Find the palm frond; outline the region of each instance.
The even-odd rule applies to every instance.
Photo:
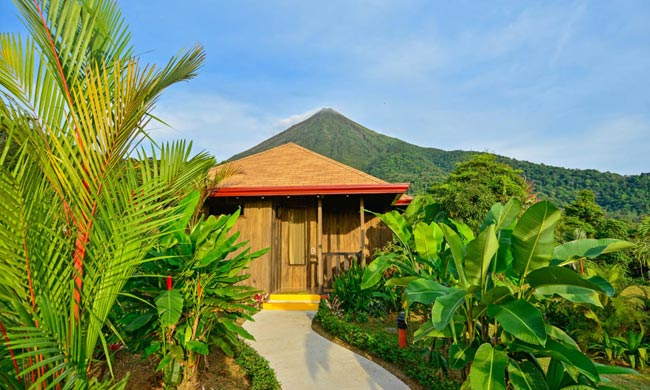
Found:
[[[174,58],[164,67],[142,66],[131,55],[130,36],[115,2],[110,0],[14,0],[31,35],[28,39],[6,34],[0,35],[0,115],[21,147],[12,167],[0,163],[0,321],[9,330],[7,348],[0,348],[0,359],[19,361],[22,371],[12,378],[34,388],[51,388],[60,383],[64,389],[87,388],[91,382],[99,388],[121,388],[124,384],[97,383],[88,378],[87,369],[99,342],[107,349],[103,334],[108,315],[125,283],[160,236],[163,226],[173,218],[177,196],[192,187],[213,162],[205,153],[190,158],[190,145],[178,143],[167,146],[148,163],[128,158],[144,136],[143,129],[149,120],[157,98],[169,85],[192,78],[204,60],[202,48],[196,47]],[[2,152],[0,162],[6,159],[7,153]]]

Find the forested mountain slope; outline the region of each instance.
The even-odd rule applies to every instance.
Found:
[[[383,179],[392,182],[412,182],[411,192],[416,193],[426,192],[432,184],[444,181],[457,163],[468,159],[478,152],[460,151],[446,151],[441,149],[420,147],[373,131],[351,120],[331,109],[323,109],[308,119],[292,126],[252,148],[229,158],[234,160],[287,143],[292,142]],[[650,174],[626,176],[590,170],[569,169],[544,165],[498,156],[498,160],[521,170],[524,177],[534,184],[534,188],[542,199],[548,199],[561,206],[571,202],[579,189],[591,189],[595,193],[599,204],[612,215],[634,217],[650,213]]]

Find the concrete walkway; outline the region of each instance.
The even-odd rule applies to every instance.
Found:
[[[249,344],[269,361],[270,365],[275,371],[283,390],[315,390],[320,389],[353,390],[382,389],[399,390],[408,388],[402,381],[380,366],[369,360],[325,339],[311,329],[311,322],[316,312],[311,311],[263,311],[254,316],[255,322],[248,322],[243,326],[257,339]]]

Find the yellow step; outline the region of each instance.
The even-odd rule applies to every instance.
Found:
[[[314,311],[318,310],[318,303],[294,302],[285,302],[281,303],[265,302],[262,306],[263,310],[284,310],[291,311],[289,310],[302,311]]]
[[[276,293],[270,295],[268,301],[263,303],[262,308],[265,310],[294,310],[298,311],[311,310],[318,310],[318,306],[321,298],[319,294],[305,294],[307,293],[299,294],[284,294]]]
[[[283,294],[273,293],[275,294],[270,294],[268,302],[299,302],[320,303],[320,295],[316,294]]]

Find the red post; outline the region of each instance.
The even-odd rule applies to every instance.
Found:
[[[406,348],[408,343],[407,342],[407,333],[406,331],[407,327],[405,319],[405,315],[404,312],[400,312],[397,318],[397,323],[398,343],[398,347],[401,348]]]

